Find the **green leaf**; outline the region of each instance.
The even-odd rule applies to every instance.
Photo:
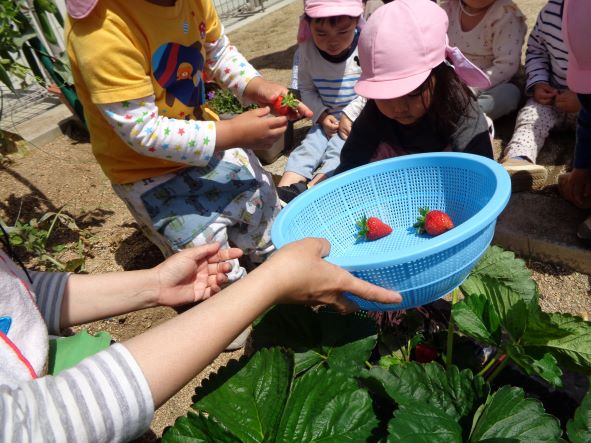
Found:
[[[322,368],[310,371],[298,378],[294,379],[292,355],[278,348],[258,350],[249,360],[243,359],[224,368],[203,383],[203,387],[198,389],[194,406],[201,415],[189,415],[189,419],[179,420],[166,432],[167,441],[200,441],[283,442],[287,443],[317,441],[329,442],[366,441],[378,423],[369,394],[358,386],[354,379],[342,373]],[[224,439],[225,433],[232,436]]]
[[[458,423],[451,417],[444,412],[431,405],[425,404],[420,404],[408,405],[402,404],[394,414],[394,418],[388,423],[388,442],[393,443],[460,443],[463,441],[462,434],[462,429]]]
[[[264,316],[255,326],[253,332],[253,344],[255,348],[274,346],[283,346],[294,350],[295,372],[299,374],[315,367],[325,366],[352,374],[358,373],[365,365],[376,345],[377,340],[375,320],[354,314],[344,316],[325,309],[317,313],[304,306],[286,305],[280,305],[267,312]]]
[[[586,394],[582,402],[575,412],[574,418],[568,421],[567,426],[568,437],[572,443],[587,443],[591,441],[591,388]]]
[[[462,417],[469,415],[484,401],[488,393],[488,387],[482,377],[476,376],[469,370],[460,370],[454,365],[447,371],[439,364],[434,362],[426,364],[412,362],[402,365],[391,366],[387,370],[377,367],[372,368],[364,377],[380,384],[386,393],[400,405],[428,404],[441,411],[456,421]]]
[[[479,341],[496,346],[499,346],[501,342],[501,327],[499,318],[494,309],[490,301],[483,295],[470,295],[463,300],[453,305],[452,309],[452,313],[455,323],[459,330]]]
[[[485,253],[479,262],[471,272],[469,276],[461,285],[461,289],[464,294],[481,294],[483,285],[482,278],[488,278],[497,281],[499,285],[510,289],[521,296],[526,303],[537,300],[537,289],[536,284],[531,277],[531,272],[527,269],[523,260],[516,259],[514,253],[509,251],[505,251],[501,248],[497,246],[491,246]]]
[[[373,405],[368,393],[360,389],[354,379],[344,374],[318,367],[315,371],[310,371],[296,380],[286,406],[277,437],[275,441],[287,443],[320,441],[325,442],[357,442],[366,441],[378,423],[373,411]]]
[[[530,316],[526,330],[521,342],[528,354],[538,357],[550,351],[561,365],[591,376],[591,324],[578,317],[562,313],[546,313],[539,311]]]
[[[173,427],[168,428],[163,434],[162,439],[162,443],[208,443],[213,442],[236,443],[240,443],[240,440],[233,435],[224,427],[213,419],[210,419],[202,414],[189,413],[187,416],[177,418]]]
[[[6,70],[5,69],[3,64],[0,64],[0,82],[4,84],[10,91],[14,93],[15,89],[13,84]]]
[[[550,415],[546,414],[541,403],[534,399],[525,398],[523,390],[519,388],[504,386],[488,398],[484,408],[478,418],[469,441],[476,442],[559,442],[562,432],[558,420]]]
[[[236,437],[245,442],[261,442],[276,432],[288,394],[293,370],[293,361],[291,355],[276,349],[266,349],[256,353],[235,375],[227,379],[223,370],[218,379],[208,380],[202,388],[197,390],[197,400],[193,408],[207,413],[219,422],[224,424]],[[231,367],[227,369],[231,372],[235,367]]]
[[[509,358],[510,358],[529,375],[537,375],[544,379],[554,386],[562,386],[562,372],[555,357],[549,353],[544,354],[542,358],[537,359],[527,354],[523,347],[518,345],[508,345],[505,350]]]

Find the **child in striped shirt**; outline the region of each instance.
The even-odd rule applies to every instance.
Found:
[[[549,0],[541,10],[536,23],[528,38],[525,67],[526,73],[526,94],[530,96],[524,107],[519,111],[513,136],[505,148],[502,163],[512,177],[513,192],[542,188],[546,182],[547,172],[544,166],[536,164],[537,157],[551,129],[563,127],[574,129],[579,104],[576,94],[568,89],[566,82],[566,76],[568,60],[568,51],[562,36],[563,0]]]
[[[358,98],[353,88],[359,77],[361,72],[357,59],[357,44],[359,33],[359,20],[363,13],[363,2],[359,0],[306,0],[301,26],[310,28],[306,34],[312,36],[299,44],[298,88],[302,99],[313,111],[313,125],[303,141],[289,156],[285,172],[278,185],[278,194],[284,204],[309,187],[330,175],[339,164],[340,152],[353,121],[364,105],[364,101]]]

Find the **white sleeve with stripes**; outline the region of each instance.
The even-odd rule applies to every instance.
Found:
[[[62,302],[65,288],[69,275],[68,273],[50,272],[44,272],[28,271],[32,279],[32,289],[36,296],[37,305],[46,324],[50,334],[59,335],[60,331],[61,311]]]
[[[114,344],[110,348],[84,360],[78,365],[55,376],[46,376],[20,385],[15,388],[0,386],[0,441],[103,442],[119,442],[128,441],[142,435],[148,428],[152,419],[154,407],[150,389],[138,364],[126,348],[120,344]]]

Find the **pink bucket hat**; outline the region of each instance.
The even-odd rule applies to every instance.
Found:
[[[66,0],[66,5],[67,11],[70,16],[75,19],[81,19],[87,17],[92,11],[98,2],[98,0]]]
[[[591,40],[586,33],[591,27],[591,1],[587,0],[566,0],[563,19],[563,34],[564,40],[569,50],[567,74],[567,84],[572,91],[586,94],[591,93]]]
[[[362,0],[305,0],[304,9],[305,14],[312,18],[320,18],[342,16],[358,17],[362,15],[364,10]]]
[[[363,25],[364,21],[362,15],[364,11],[362,0],[306,0],[304,4],[304,14],[311,18],[322,18],[342,16],[359,17],[360,20],[359,27]],[[303,14],[300,18],[297,39],[298,43],[302,43],[311,37],[311,33],[309,25]]]
[[[459,77],[468,85],[479,88],[487,88],[491,85],[487,76],[467,59],[458,48],[449,47],[447,37],[448,18],[444,10],[430,0],[396,0],[377,9],[369,18],[361,33],[358,45],[359,57],[362,73],[355,87],[355,91],[360,95],[372,99],[389,99],[403,96],[413,91],[425,81],[433,68],[447,60],[452,64]]]

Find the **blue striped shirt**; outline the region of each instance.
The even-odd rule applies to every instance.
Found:
[[[531,88],[537,83],[547,83],[558,89],[566,89],[566,75],[568,60],[568,51],[562,37],[562,24],[563,0],[549,0],[539,13],[536,23],[529,36],[527,45],[525,66],[526,78],[526,92],[531,93]]]

